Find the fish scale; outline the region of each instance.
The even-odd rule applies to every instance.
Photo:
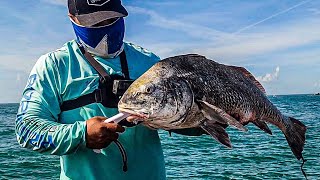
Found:
[[[227,112],[235,108],[231,105],[242,101],[241,105],[246,103],[246,99],[241,99],[239,94],[238,87],[232,86],[232,84],[228,84],[225,79],[220,77],[228,77],[226,72],[219,69],[219,64],[215,62],[211,63],[207,61],[202,61],[202,57],[196,60],[197,62],[195,68],[185,68],[188,61],[195,61],[192,59],[186,59],[182,58],[178,59],[173,59],[174,63],[174,66],[178,67],[181,66],[184,71],[180,72],[182,74],[186,74],[190,71],[193,71],[193,76],[187,76],[193,86],[197,96],[201,99],[203,98],[200,96],[210,96],[214,98],[208,100],[213,104],[217,104],[217,106],[226,110]],[[223,96],[218,95],[223,94],[222,90],[227,88],[231,88],[229,92]],[[202,82],[198,80],[199,76],[204,78],[208,85],[206,85]],[[251,97],[247,94],[245,94],[245,97]],[[203,67],[210,67],[205,69],[203,71]],[[213,71],[216,75],[212,75]],[[246,107],[239,108],[244,109],[248,107]],[[238,85],[245,85],[242,83]],[[196,68],[200,66],[202,68]],[[245,89],[248,86],[244,86]],[[214,93],[218,91],[220,93]],[[220,98],[222,97],[228,97],[226,98]],[[250,81],[246,83],[251,83]],[[207,71],[210,70],[210,72]],[[177,69],[179,68],[174,68]]]

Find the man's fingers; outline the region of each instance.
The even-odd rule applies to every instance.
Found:
[[[110,141],[114,141],[118,139],[119,138],[119,134],[117,133],[113,133],[109,132],[107,139]]]
[[[104,122],[103,127],[107,128],[109,131],[116,132],[124,132],[125,130],[126,129],[118,124],[114,123],[105,123]]]
[[[86,131],[86,146],[89,148],[95,149],[99,149],[107,147],[110,143],[118,139],[119,137],[118,131],[119,132],[124,132],[125,130],[123,127],[115,123],[107,123],[103,122],[108,118],[106,117],[100,116],[96,116],[86,121],[87,128]]]
[[[113,141],[114,140],[118,139],[119,135],[118,133],[110,131],[107,129],[105,129],[102,133],[100,139],[101,143],[102,142],[109,140]]]

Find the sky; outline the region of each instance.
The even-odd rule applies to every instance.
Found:
[[[194,53],[204,55],[208,58],[224,64],[229,64],[246,67],[262,83],[268,94],[300,94],[320,92],[320,0],[265,0],[261,1],[245,0],[199,0],[195,1],[187,0],[122,0],[130,15],[125,18],[126,26],[126,33],[125,40],[139,45],[150,50],[162,58],[181,54]],[[30,72],[37,59],[42,55],[61,47],[64,43],[75,38],[67,13],[66,0],[19,0],[19,3],[7,0],[0,2],[0,59],[0,103],[19,102]]]

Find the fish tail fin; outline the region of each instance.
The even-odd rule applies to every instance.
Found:
[[[288,143],[293,153],[296,157],[298,160],[303,159],[302,152],[304,147],[305,141],[305,135],[307,128],[305,125],[298,120],[294,118],[290,117],[287,117],[289,126],[285,126],[284,133]]]

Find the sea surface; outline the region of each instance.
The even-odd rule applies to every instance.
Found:
[[[170,137],[168,133],[164,131],[159,131],[164,152],[168,179],[267,179],[304,179],[300,169],[301,162],[295,158],[286,142],[284,135],[275,126],[271,126],[273,133],[272,137],[252,125],[248,125],[249,132],[240,132],[232,128],[227,129],[233,144],[233,149],[228,149],[219,144],[209,136],[193,137],[188,137],[174,134]],[[16,141],[14,123],[17,110],[19,104],[0,104],[0,179],[59,179],[60,170],[59,157],[55,156],[43,155],[21,148]],[[320,96],[310,95],[287,95],[285,96],[269,96],[270,100],[285,114],[296,118],[302,121],[308,128],[304,156],[307,161],[304,167],[309,180],[315,180],[320,179]]]

